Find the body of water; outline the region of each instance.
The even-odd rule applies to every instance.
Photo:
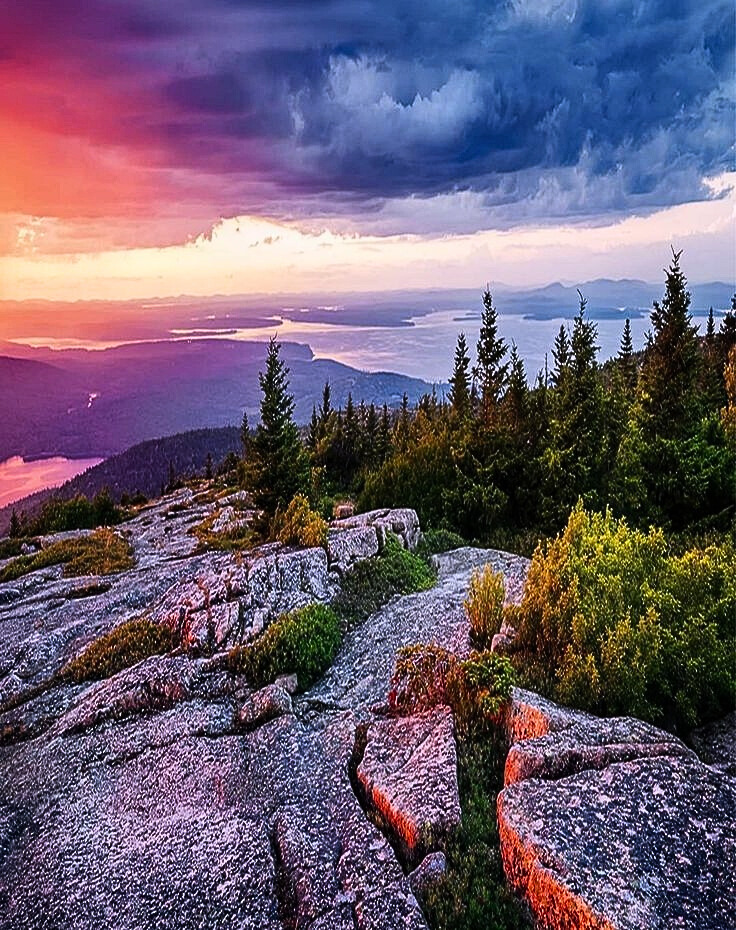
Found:
[[[452,372],[455,345],[459,331],[464,331],[473,358],[481,319],[459,309],[438,311],[411,319],[411,325],[390,327],[365,325],[355,326],[283,320],[268,331],[268,335],[276,334],[280,340],[307,343],[317,357],[333,359],[363,370],[376,371],[393,371],[424,379],[431,383],[447,381]],[[498,315],[499,332],[509,345],[514,341],[521,357],[524,361],[529,382],[533,383],[539,371],[543,371],[547,352],[549,368],[553,368],[552,345],[561,325],[573,326],[571,318],[534,319],[516,315]],[[621,317],[596,320],[599,350],[598,357],[601,362],[617,354],[627,313],[622,312]],[[650,328],[649,317],[631,318],[632,337],[635,349],[643,348],[645,334]],[[248,329],[238,329],[237,339],[263,339],[263,333]],[[705,323],[697,318],[695,323]]]
[[[43,489],[56,487],[89,468],[100,463],[101,458],[73,459],[57,456],[49,458],[27,461],[18,455],[0,462],[0,507],[5,506]]]

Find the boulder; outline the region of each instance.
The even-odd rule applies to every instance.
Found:
[[[359,526],[351,529],[329,530],[327,552],[330,567],[342,573],[348,570],[356,563],[378,554],[379,550],[378,536],[374,526]]]
[[[277,684],[271,684],[252,694],[240,710],[238,714],[238,723],[242,729],[252,729],[275,718],[292,712],[292,703],[290,694]]]
[[[507,724],[513,742],[506,761],[504,790],[498,795],[497,806],[502,857],[507,878],[512,887],[526,898],[541,929],[642,930],[655,927],[701,928],[709,930],[736,925],[736,907],[729,887],[736,861],[736,781],[704,765],[675,736],[632,718],[601,719],[564,708],[531,693],[515,689]]]
[[[427,892],[446,876],[447,866],[446,857],[442,851],[436,851],[427,855],[416,868],[408,876],[411,889],[417,898],[422,901]]]
[[[366,743],[362,758],[357,767],[357,776],[369,804],[375,808],[400,840],[410,860],[428,849],[437,848],[458,825],[461,817],[457,777],[457,762],[452,713],[448,707],[440,706],[413,717],[382,720],[369,725],[366,735]]]

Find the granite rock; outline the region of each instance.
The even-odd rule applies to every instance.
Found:
[[[504,790],[499,794],[497,804],[501,849],[506,875],[512,887],[526,898],[541,930],[643,930],[660,926],[709,930],[736,926],[736,910],[730,882],[736,863],[736,781],[704,764],[673,735],[631,718],[602,719],[560,707],[533,694],[515,689],[506,724],[513,742],[506,761]]]
[[[410,860],[414,860],[418,853],[440,846],[460,823],[461,816],[457,777],[457,762],[452,713],[448,707],[439,706],[416,716],[384,720],[371,723],[366,732],[366,742],[362,758],[357,767],[357,777],[369,802],[398,837]]]

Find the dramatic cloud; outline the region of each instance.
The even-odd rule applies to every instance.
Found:
[[[0,111],[6,144],[0,156],[0,172],[12,182],[0,188],[0,209],[10,217],[49,217],[83,226],[74,234],[81,243],[94,239],[104,218],[106,244],[164,245],[198,235],[223,216],[258,214],[308,224],[327,218],[340,228],[376,233],[470,232],[524,222],[648,211],[713,196],[704,179],[724,172],[733,161],[734,21],[732,3],[721,0],[456,0],[270,0],[85,0],[0,0]],[[19,234],[13,247],[22,254],[43,240]],[[48,249],[55,252],[58,230],[47,236]]]

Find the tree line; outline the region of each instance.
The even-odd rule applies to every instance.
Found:
[[[308,495],[317,509],[329,510],[335,498],[349,494],[363,507],[414,506],[424,526],[449,529],[472,541],[499,545],[526,533],[530,536],[556,534],[579,499],[590,510],[610,509],[636,526],[658,525],[672,532],[724,531],[733,528],[736,500],[736,295],[717,329],[712,309],[704,336],[693,326],[686,280],[680,264],[681,253],[673,251],[661,301],[654,301],[645,349],[634,353],[629,320],[625,323],[618,355],[601,366],[597,360],[597,326],[587,315],[584,295],[571,325],[562,324],[551,349],[552,365],[530,385],[516,346],[502,337],[491,292],[486,288],[474,362],[464,333],[458,335],[448,397],[427,394],[411,409],[405,397],[399,410],[357,402],[350,396],[344,409],[332,407],[329,382],[305,432],[300,433],[293,419],[293,400],[288,389],[288,370],[280,358],[278,342],[271,340],[261,381],[261,421],[254,431],[244,422],[243,480],[269,514],[286,505],[298,492]]]

